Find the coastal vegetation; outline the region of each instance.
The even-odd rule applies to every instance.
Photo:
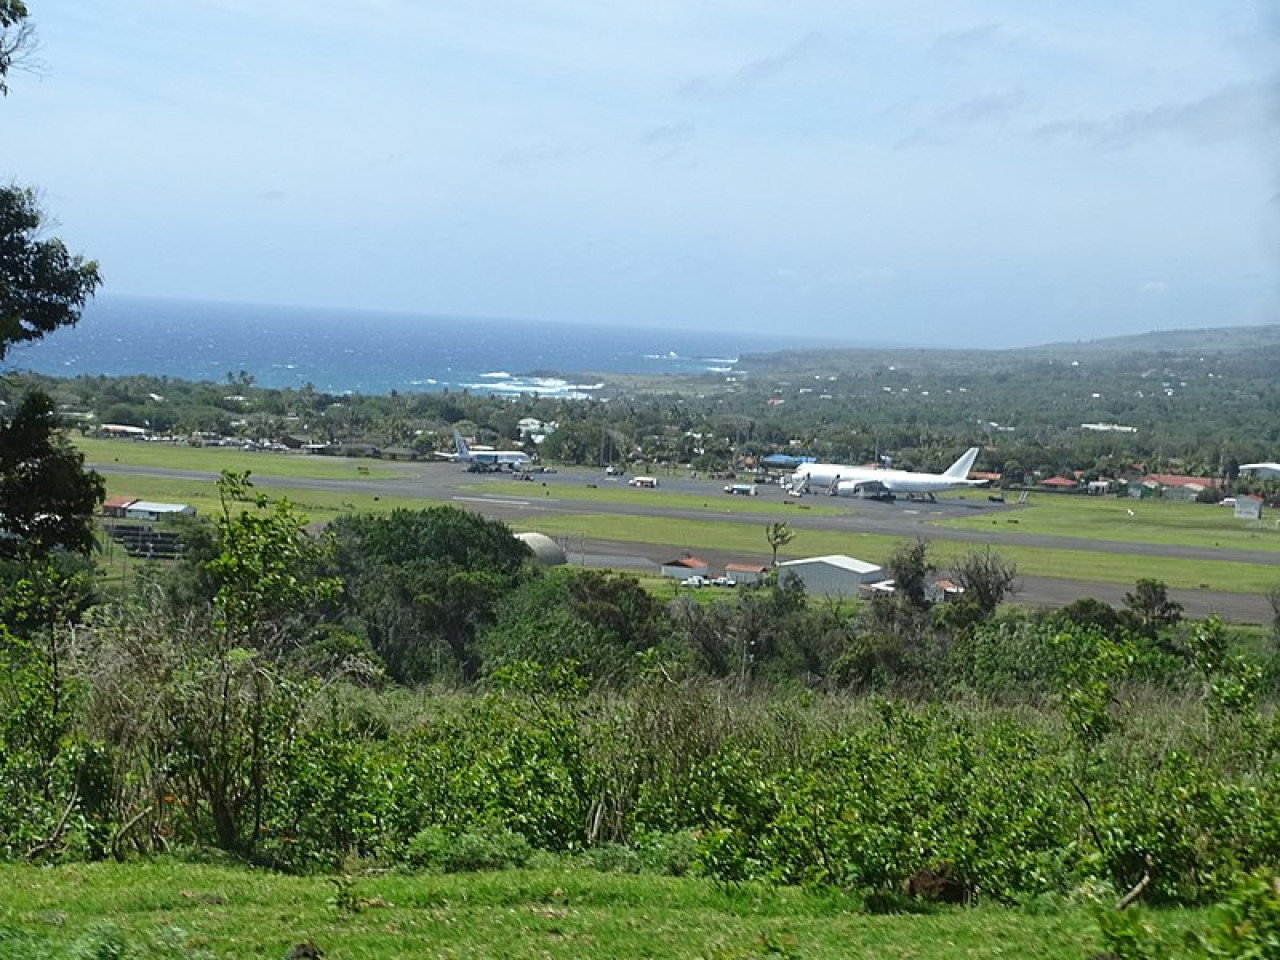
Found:
[[[189,525],[178,561],[137,566],[128,580],[98,579],[81,541],[10,537],[0,593],[0,847],[15,878],[41,864],[60,868],[0,918],[0,945],[44,953],[277,951],[314,940],[333,952],[378,952],[457,898],[479,913],[517,909],[527,924],[475,928],[460,950],[510,937],[518,950],[650,955],[679,952],[650,934],[586,932],[600,910],[621,923],[647,905],[703,940],[706,956],[849,954],[848,937],[867,937],[869,955],[917,950],[919,932],[883,915],[924,913],[954,946],[936,954],[980,955],[997,928],[1034,955],[1247,956],[1253,931],[1274,922],[1271,879],[1276,857],[1279,658],[1274,635],[1185,619],[1166,587],[1192,575],[1151,560],[1135,578],[1132,560],[1079,551],[1089,575],[1133,584],[1121,607],[1085,599],[1058,611],[1027,612],[1003,603],[1017,573],[1038,570],[1030,550],[987,551],[867,538],[904,588],[855,605],[818,602],[789,581],[715,597],[653,591],[626,574],[536,566],[505,526],[455,508],[301,489],[296,504],[235,468],[279,463],[296,481],[388,479],[392,466],[338,460],[85,439],[83,447],[14,447],[61,458],[71,479],[95,484],[82,455],[222,474],[199,492],[205,520]],[[104,928],[89,907],[65,926],[43,921],[60,884],[154,884],[171,869],[189,869],[191,897],[173,904],[121,893],[121,925]],[[678,520],[680,537],[730,545],[750,535],[756,551],[825,548],[821,532],[785,525],[747,502],[732,519]],[[1142,503],[1140,527],[1156,543],[1186,537],[1209,506]],[[248,883],[267,901],[302,902],[297,922],[236,934],[250,914],[226,907]],[[961,600],[937,604],[916,586],[943,567],[967,587]],[[635,539],[676,536],[651,517],[639,528],[602,511],[600,532]],[[1043,530],[1098,535],[1066,501],[1045,511]],[[498,401],[457,396],[440,433]],[[303,535],[308,498],[334,520],[323,535]],[[1266,587],[1229,570],[1199,560],[1194,575]],[[704,446],[685,462],[719,468],[692,422],[678,434]],[[604,404],[581,404],[623,454]],[[90,531],[92,510],[77,501],[57,515]],[[240,384],[232,404],[251,407],[252,384]],[[200,481],[128,478],[134,487]],[[1054,572],[1070,569],[1070,551],[1055,552]],[[581,516],[559,521],[586,531],[596,518]],[[582,494],[607,507],[611,492]]]
[[[966,599],[940,604],[911,589],[850,608],[811,602],[793,581],[706,602],[656,597],[630,577],[591,570],[535,567],[503,525],[448,507],[347,517],[320,539],[301,537],[302,518],[289,503],[262,496],[241,474],[223,476],[219,509],[179,562],[107,594],[66,553],[43,551],[8,569],[0,620],[4,663],[0,842],[8,859],[44,863],[142,860],[206,849],[287,874],[336,874],[335,915],[413,899],[414,876],[486,869],[533,869],[486,890],[586,884],[585,901],[602,891],[578,871],[697,877],[665,887],[669,897],[715,898],[714,924],[741,938],[733,898],[809,897],[820,915],[909,911],[945,900],[1027,910],[1036,904],[1059,918],[1123,897],[1196,909],[1225,898],[1275,861],[1277,729],[1273,710],[1280,670],[1275,648],[1213,620],[1186,623],[1157,580],[1140,581],[1120,610],[1094,601],[1035,616],[1000,605],[1013,569],[980,557],[965,565]],[[1107,918],[1075,944],[1133,935],[1157,941],[1189,915],[1151,923],[1138,914],[1118,935]],[[919,541],[896,550],[890,568],[908,586],[934,566],[928,545]],[[135,925],[114,935],[148,943],[159,931]],[[297,935],[340,937],[330,917]],[[788,930],[759,919],[756,928],[787,943]],[[13,937],[36,937],[28,907]],[[795,933],[806,946],[830,934]]]
[[[33,385],[55,396],[60,411],[85,433],[105,422],[183,437],[216,436],[263,444],[287,438],[403,458],[451,448],[454,428],[485,443],[523,443],[546,461],[582,465],[681,465],[703,472],[729,472],[770,453],[783,452],[857,464],[890,454],[898,466],[939,471],[976,440],[984,447],[976,468],[1001,474],[1004,483],[1019,486],[1057,475],[1090,479],[1163,472],[1212,478],[1243,492],[1275,493],[1264,478],[1238,475],[1239,464],[1274,458],[1280,397],[1272,372],[1280,362],[1280,327],[1256,327],[1180,336],[1167,342],[1156,337],[1011,351],[865,351],[742,358],[734,373],[643,384],[644,390],[616,376],[597,400],[573,400],[525,395],[513,398],[458,391],[380,396],[330,395],[308,388],[281,390],[258,387],[250,374],[228,374],[225,383],[191,383],[163,377],[10,377],[0,388],[0,399],[11,400]],[[526,418],[543,425],[536,446],[519,425]]]
[[[879,544],[899,589],[858,603],[825,602],[778,578],[716,597],[664,596],[623,573],[540,565],[506,525],[451,506],[344,501],[311,493],[333,522],[309,532],[304,506],[252,482],[249,452],[187,450],[198,470],[219,469],[175,558],[109,581],[96,565],[94,515],[105,485],[84,459],[119,455],[93,438],[77,449],[58,428],[58,415],[90,434],[105,423],[182,437],[184,443],[301,444],[407,457],[437,451],[455,428],[491,440],[521,440],[521,416],[552,424],[539,450],[566,464],[664,463],[726,473],[778,449],[854,461],[892,448],[902,465],[938,468],[975,428],[991,437],[984,455],[1010,480],[1065,471],[1110,475],[1138,457],[1238,484],[1237,463],[1275,440],[1275,344],[1263,333],[1249,348],[1174,355],[1024,354],[1005,371],[989,357],[886,361],[880,357],[748,361],[749,375],[705,389],[574,402],[442,394],[355,398],[259,389],[244,372],[216,385],[153,378],[0,379],[0,883],[0,957],[560,955],[841,956],[1276,956],[1280,891],[1280,618],[1264,632],[1186,618],[1153,561],[1118,607],[1088,597],[1058,610],[1030,612],[1004,603],[1026,558],[984,548],[947,556],[924,540]],[[98,284],[97,268],[46,237],[30,190],[0,189],[0,360],[11,346],[73,323]],[[0,0],[0,88],[28,33],[21,0]],[[775,557],[816,534],[734,504]],[[298,458],[294,481],[350,478],[350,464]],[[1079,433],[1084,414],[1131,420],[1137,432]],[[925,587],[944,562],[964,591],[944,602]],[[682,533],[708,541],[725,530],[685,519]]]

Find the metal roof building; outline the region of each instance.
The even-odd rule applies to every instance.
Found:
[[[830,555],[784,562],[778,565],[779,581],[795,576],[803,585],[810,595],[857,597],[862,586],[884,580],[883,569],[878,565],[843,555]]]

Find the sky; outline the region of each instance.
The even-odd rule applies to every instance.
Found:
[[[39,42],[29,69],[12,73],[0,110],[0,179],[35,186],[67,246],[101,262],[105,293],[611,324],[763,331],[847,341],[1002,347],[1166,329],[1280,322],[1280,0],[1087,0],[1043,5],[1017,0],[485,0],[27,0]]]

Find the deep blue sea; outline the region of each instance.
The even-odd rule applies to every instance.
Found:
[[[500,393],[536,392],[556,396],[590,396],[611,373],[651,374],[730,370],[741,354],[837,344],[793,337],[687,329],[644,329],[516,320],[103,296],[89,304],[79,324],[10,352],[10,366],[56,376],[146,374],[222,382],[244,370],[264,387],[299,387],[308,383],[323,392],[377,394],[455,389]]]

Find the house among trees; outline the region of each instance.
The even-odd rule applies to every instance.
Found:
[[[1216,491],[1222,484],[1217,478],[1196,477],[1181,475],[1152,473],[1145,476],[1141,484],[1155,495],[1174,500],[1193,501],[1202,497],[1207,490]]]

